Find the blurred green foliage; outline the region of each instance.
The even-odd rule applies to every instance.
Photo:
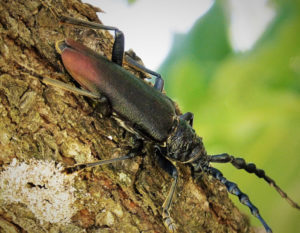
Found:
[[[127,0],[128,4],[133,4],[138,0]]]
[[[231,47],[228,35],[229,25],[226,11],[228,7],[225,1],[217,1],[207,13],[197,21],[191,30],[185,35],[176,35],[173,48],[160,70],[166,81],[166,89],[169,96],[178,102],[183,112],[190,111],[195,114],[194,127],[199,135],[202,136],[209,154],[216,154],[224,152],[243,157],[249,162],[255,162],[259,168],[263,168],[296,202],[300,203],[300,71],[300,1],[278,0],[273,2],[276,12],[276,17],[252,49],[242,53],[235,53]],[[275,232],[296,233],[300,228],[300,211],[293,208],[262,180],[243,171],[238,171],[230,165],[219,165],[212,165],[218,167],[228,179],[238,183],[241,190],[247,193],[254,204],[259,208],[262,215]],[[261,226],[259,222],[250,214],[248,208],[239,203],[234,196],[233,199],[242,211],[250,216],[251,221],[254,225]]]

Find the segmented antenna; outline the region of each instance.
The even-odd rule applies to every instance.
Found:
[[[281,195],[282,198],[286,199],[289,204],[293,207],[300,210],[300,206],[295,202],[277,185],[275,181],[266,175],[264,170],[256,168],[256,165],[252,163],[246,163],[244,159],[242,158],[236,158],[233,156],[226,153],[221,154],[209,156],[209,162],[222,163],[230,163],[238,169],[243,169],[249,173],[254,173],[257,177],[262,178],[273,187],[275,188],[277,192]]]
[[[234,195],[238,196],[240,202],[245,205],[248,206],[252,214],[253,215],[260,220],[260,221],[263,225],[267,233],[272,233],[272,231],[271,229],[264,220],[261,216],[258,209],[252,204],[248,196],[240,190],[238,186],[234,183],[230,181],[228,181],[218,169],[211,167],[207,167],[203,169],[205,170],[204,171],[211,175],[225,185],[228,191],[229,192]]]

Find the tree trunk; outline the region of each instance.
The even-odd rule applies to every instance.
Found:
[[[0,116],[0,162],[1,166],[0,215],[0,232],[7,232],[160,232],[167,232],[161,217],[161,207],[170,187],[171,179],[164,171],[155,164],[150,146],[145,146],[145,154],[130,160],[85,170],[75,175],[65,175],[60,173],[58,163],[67,166],[78,163],[118,157],[127,153],[129,148],[133,147],[133,135],[127,132],[109,117],[104,117],[95,110],[98,104],[89,99],[43,84],[38,78],[47,77],[74,84],[71,77],[67,74],[55,49],[55,42],[68,37],[75,39],[110,58],[113,38],[108,32],[77,28],[66,25],[60,25],[55,14],[74,17],[99,23],[95,12],[100,10],[74,0],[60,0],[54,1],[28,0],[10,1],[0,0],[0,7]],[[178,232],[253,232],[248,220],[232,203],[228,197],[226,188],[204,174],[196,183],[193,179],[187,166],[178,165],[180,176],[171,211],[172,216],[178,227]],[[135,75],[142,76],[139,72],[135,71]]]

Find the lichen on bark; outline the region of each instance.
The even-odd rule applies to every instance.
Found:
[[[110,58],[113,38],[107,31],[97,31],[60,25],[53,12],[57,14],[98,22],[95,8],[76,0],[43,1],[39,0],[0,1],[0,151],[1,173],[15,159],[20,162],[27,162],[31,160],[53,161],[67,166],[77,163],[119,157],[133,147],[134,135],[127,132],[109,117],[104,117],[95,110],[97,103],[86,98],[44,84],[36,77],[49,77],[74,85],[72,79],[64,70],[54,45],[56,41],[69,37],[79,41]],[[161,206],[168,192],[171,178],[155,164],[150,144],[145,142],[144,154],[131,160],[82,171],[75,179],[76,200],[73,207],[77,210],[68,223],[53,223],[39,220],[25,203],[10,202],[0,198],[0,232],[167,232],[161,217]],[[225,187],[204,174],[197,182],[193,181],[188,168],[178,164],[180,178],[171,213],[178,227],[178,232],[253,232],[246,217],[237,210],[228,197]],[[139,71],[130,70],[139,76],[144,76]],[[34,188],[40,188],[36,184],[32,184]]]

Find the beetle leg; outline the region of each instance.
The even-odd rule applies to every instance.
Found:
[[[164,85],[164,81],[161,77],[160,75],[156,77],[155,81],[154,88],[160,91],[161,92],[162,92]]]
[[[179,116],[180,118],[181,119],[182,119],[189,122],[190,126],[194,126],[193,125],[194,114],[190,112],[188,112],[184,114]]]
[[[109,159],[105,160],[101,160],[94,162],[89,163],[85,163],[77,164],[73,166],[65,168],[63,172],[70,174],[75,172],[80,171],[84,169],[89,167],[93,167],[112,163],[129,159],[133,158],[138,155],[138,154],[141,150],[141,148],[140,147],[132,149],[128,154],[127,154],[118,158]]]
[[[137,69],[138,70],[148,73],[156,77],[155,80],[154,88],[162,92],[164,85],[164,81],[159,73],[158,73],[147,68],[138,62],[133,58],[126,52],[125,55],[126,60],[129,64],[131,66]]]
[[[108,100],[105,96],[103,96],[98,93],[91,92],[87,90],[78,88],[65,83],[54,79],[42,76],[35,74],[35,76],[31,75],[30,76],[30,77],[37,78],[44,83],[73,93],[95,99],[97,99],[97,103],[99,103],[101,107],[101,109],[100,113],[104,116],[109,116],[111,113],[111,107]]]
[[[260,220],[260,221],[263,225],[267,233],[271,233],[272,231],[271,229],[261,216],[258,209],[253,205],[246,194],[242,192],[236,184],[227,180],[219,170],[215,168],[211,167],[206,167],[206,169],[204,169],[204,171],[211,175],[225,185],[228,191],[229,192],[234,195],[238,196],[240,202],[245,205],[248,206],[252,214],[253,215]]]
[[[109,30],[113,30],[115,33],[115,38],[112,51],[112,62],[113,62],[121,66],[122,66],[123,62],[124,46],[124,40],[125,40],[123,32],[118,29],[118,28],[110,26],[108,26],[97,23],[86,21],[70,17],[62,16],[60,18],[60,22],[64,24],[75,25],[75,26],[84,27],[95,29]]]
[[[73,93],[85,96],[92,98],[98,99],[102,100],[103,96],[102,98],[98,93],[94,93],[83,89],[77,88],[75,87],[60,81],[53,79],[45,77],[44,76],[41,80],[43,83],[51,85],[57,87],[61,88],[61,89],[69,91]]]
[[[33,78],[38,79],[42,82],[46,84],[48,84],[52,86],[58,87],[61,89],[69,91],[73,93],[85,96],[92,98],[99,99],[100,102],[103,102],[103,96],[102,96],[97,93],[91,92],[87,90],[82,89],[72,86],[61,81],[50,78],[40,75],[36,73],[28,67],[22,66],[23,68],[24,69],[29,73],[29,77]],[[27,74],[28,76],[27,72],[23,74]]]
[[[124,40],[125,40],[123,32],[122,33],[119,29],[115,30],[115,40],[113,45],[112,56],[112,62],[113,62],[121,66],[123,65],[124,46]]]
[[[122,66],[123,62],[124,48],[124,42],[125,40],[123,32],[118,29],[118,28],[110,26],[108,26],[97,23],[86,21],[81,20],[74,18],[62,16],[61,18],[60,16],[60,22],[64,24],[68,24],[77,26],[82,27],[86,27],[94,29],[112,30],[115,31],[115,40],[113,45],[112,54],[112,62],[113,62],[121,66]],[[155,81],[154,88],[160,91],[162,91],[164,86],[164,82],[160,74],[158,74],[158,73],[148,69],[130,57],[128,53],[126,53],[126,61],[132,66],[139,70],[141,70],[152,75],[156,77]]]
[[[249,173],[254,173],[257,177],[262,178],[268,183],[275,188],[277,192],[281,195],[282,198],[286,199],[291,206],[295,208],[300,209],[300,206],[295,202],[277,185],[275,181],[266,175],[264,170],[256,168],[256,165],[252,163],[246,163],[244,159],[242,158],[236,158],[226,153],[222,153],[224,154],[214,155],[210,156],[209,159],[210,162],[223,163],[227,163],[229,162],[238,169],[243,169]]]
[[[162,155],[161,154],[160,150],[158,148],[157,153],[157,161],[160,167],[170,175],[173,179],[173,181],[170,189],[166,199],[165,200],[162,206],[163,210],[162,211],[162,215],[165,227],[171,232],[174,233],[176,232],[176,226],[173,220],[170,215],[169,211],[171,206],[174,194],[177,185],[178,177],[178,173],[176,167],[168,160]]]

